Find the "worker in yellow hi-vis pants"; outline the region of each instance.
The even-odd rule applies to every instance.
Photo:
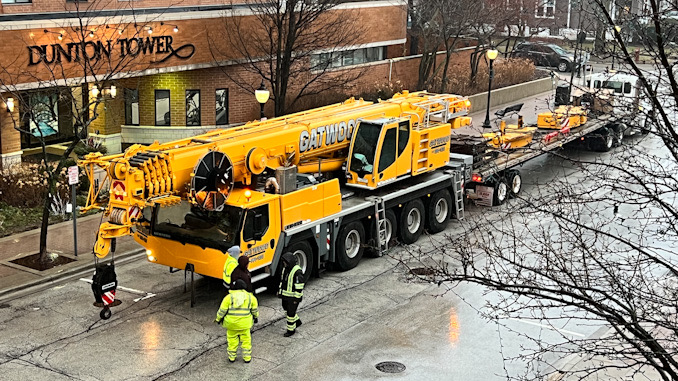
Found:
[[[234,284],[229,294],[223,299],[215,321],[227,329],[228,357],[230,362],[234,362],[236,358],[238,346],[242,345],[242,355],[244,362],[249,363],[251,360],[252,347],[251,340],[251,329],[254,323],[258,322],[258,302],[255,296],[245,290],[246,285],[243,280],[239,279]]]

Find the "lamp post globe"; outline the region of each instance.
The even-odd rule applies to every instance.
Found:
[[[498,52],[495,48],[491,48],[486,52],[486,56],[489,61],[489,76],[487,98],[487,103],[486,114],[485,119],[482,126],[484,128],[491,128],[490,122],[490,118],[489,114],[490,106],[491,95],[492,81],[494,75],[493,64],[494,60],[498,57]]]
[[[270,94],[269,90],[267,90],[263,81],[262,81],[259,89],[255,90],[255,96],[256,100],[260,103],[261,111],[260,116],[262,119],[265,118],[264,110],[264,106],[267,101],[269,100]]]

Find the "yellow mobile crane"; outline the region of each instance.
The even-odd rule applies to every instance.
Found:
[[[227,248],[237,244],[249,258],[255,281],[276,273],[279,258],[285,251],[295,254],[307,278],[325,262],[335,262],[342,270],[357,266],[368,238],[374,241],[380,253],[400,229],[399,239],[407,243],[415,242],[426,225],[433,232],[444,229],[452,209],[451,188],[454,179],[451,173],[439,170],[450,162],[450,130],[470,124],[468,99],[460,96],[402,92],[391,99],[376,103],[352,99],[333,105],[268,120],[251,122],[237,128],[218,130],[194,137],[161,144],[131,146],[124,153],[103,157],[99,154],[90,154],[81,163],[92,180],[96,166],[104,169],[110,179],[109,201],[104,210],[108,220],[100,226],[94,252],[100,259],[108,255],[114,238],[130,235],[145,248],[150,262],[217,278],[221,276]],[[97,203],[99,189],[91,182],[87,208],[103,207]]]

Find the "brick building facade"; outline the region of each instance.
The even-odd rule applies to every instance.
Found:
[[[230,51],[232,59],[225,62],[215,60],[215,42],[220,50],[229,50],[226,41],[211,37],[210,33],[231,20],[247,25],[254,23],[256,11],[243,0],[184,0],[179,3],[171,0],[79,0],[0,0],[0,88],[14,91],[2,93],[2,107],[7,111],[0,114],[0,154],[4,165],[16,162],[36,148],[37,140],[16,130],[15,125],[31,132],[49,134],[48,143],[57,144],[71,139],[67,131],[73,127],[72,105],[80,99],[84,102],[101,99],[97,107],[90,110],[91,115],[98,115],[89,127],[89,134],[104,141],[110,152],[119,152],[124,144],[178,138],[214,128],[245,122],[259,117],[259,106],[253,95],[231,80],[236,76],[256,89],[262,78],[248,72],[238,63],[234,51]],[[367,27],[358,39],[341,48],[346,54],[335,70],[371,67],[364,79],[372,81],[386,80],[393,72],[393,63],[386,60],[403,55],[406,34],[406,2],[387,0],[383,1],[345,1],[331,12],[344,12],[347,17]],[[45,117],[37,121],[20,114],[19,110],[33,107],[39,101]],[[68,89],[71,101],[50,94],[50,86]],[[266,107],[267,115],[273,115],[270,101]],[[323,50],[319,48],[317,58],[322,58]],[[371,66],[389,69],[372,70]]]

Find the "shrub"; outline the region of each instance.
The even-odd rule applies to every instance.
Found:
[[[24,208],[31,208],[43,206],[48,184],[47,175],[44,165],[23,163],[0,171],[0,202],[13,207]],[[67,178],[67,168],[62,168],[61,172],[58,176],[55,195],[61,200],[69,200],[69,188]],[[57,164],[49,164],[54,168]]]
[[[86,155],[93,152],[101,152],[104,156],[107,152],[107,148],[103,145],[101,140],[97,138],[93,137],[89,137],[86,139],[82,140],[78,143],[74,149],[74,153],[81,159]]]
[[[492,83],[492,88],[495,89],[509,86],[529,81],[536,78],[536,72],[535,67],[532,61],[524,59],[509,59],[497,60],[494,64],[494,70],[495,74]],[[457,64],[450,67],[450,72],[455,74],[451,76],[448,76],[447,91],[453,93],[467,96],[487,91],[489,76],[489,72],[486,66],[481,64],[474,82],[470,78],[470,67],[467,65]],[[436,78],[433,88],[440,88],[440,78]]]
[[[380,83],[380,82],[375,83],[373,88],[362,91],[359,97],[370,101],[376,101],[381,98],[382,100],[391,98],[395,93],[401,92],[405,89],[402,82],[398,79],[397,81],[385,82]]]

